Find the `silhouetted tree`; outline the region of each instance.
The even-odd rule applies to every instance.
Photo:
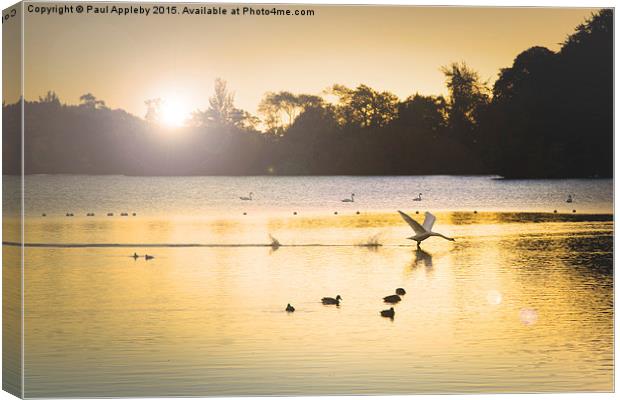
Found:
[[[364,128],[376,128],[384,126],[396,118],[397,110],[398,98],[390,92],[378,92],[371,88],[365,85],[360,85],[355,89],[351,89],[341,85],[333,85],[329,91],[332,94],[336,95],[339,99],[339,103],[336,109],[337,116],[340,124],[344,126]]]
[[[161,114],[162,98],[156,98],[154,99],[149,99],[144,102],[147,108],[147,111],[145,115],[145,120],[150,124],[159,124],[161,119]]]
[[[259,106],[263,121],[234,106],[234,96],[223,79],[217,79],[207,110],[194,113],[194,125],[180,128],[183,132],[172,140],[162,140],[158,125],[162,99],[145,100],[147,111],[143,120],[122,110],[112,110],[90,93],[81,96],[79,105],[64,104],[52,90],[35,101],[24,101],[24,152],[26,173],[132,174],[139,175],[356,174],[498,174],[511,178],[613,176],[613,11],[604,9],[578,27],[557,53],[543,47],[533,47],[519,54],[509,68],[502,69],[491,94],[476,72],[463,63],[443,67],[450,97],[413,95],[401,102],[392,94],[362,84],[353,89],[335,84],[326,91],[339,99],[333,104],[318,96],[284,91],[267,93]],[[15,153],[5,153],[3,165],[7,174],[20,173],[21,135],[3,135],[3,146]],[[3,130],[20,133],[21,107],[19,103],[3,105]]]
[[[440,68],[446,77],[446,82],[450,95],[448,102],[448,126],[453,135],[463,142],[469,145],[474,145],[477,141],[476,135],[477,131],[478,116],[482,107],[488,103],[489,99],[488,89],[485,82],[481,82],[478,73],[470,68],[464,63],[453,63],[448,66]]]
[[[398,105],[398,120],[401,125],[423,130],[435,136],[446,129],[447,123],[448,108],[445,99],[441,96],[422,96],[417,94],[409,97]]]
[[[209,107],[205,113],[209,122],[211,122],[222,125],[227,125],[232,123],[234,110],[234,93],[228,91],[226,81],[218,77],[215,81],[215,91],[213,96],[209,98]]]
[[[209,108],[205,111],[197,111],[192,114],[192,122],[198,126],[210,126],[214,128],[225,128],[229,129],[233,127],[248,130],[256,129],[255,128],[259,122],[258,118],[243,110],[237,109],[234,105],[234,93],[230,92],[227,87],[227,82],[220,78],[216,78],[214,86],[214,94],[209,99]]]
[[[55,92],[53,91],[47,91],[46,95],[42,97],[40,95],[39,98],[39,102],[41,103],[45,103],[56,106],[60,106],[61,104],[59,98]]]
[[[259,113],[264,116],[262,117],[268,132],[276,135],[280,135],[289,127],[293,124],[298,115],[308,107],[317,107],[323,105],[323,99],[319,96],[304,94],[296,95],[287,91],[269,92],[265,94],[258,107]]]
[[[491,105],[485,114],[485,121],[481,130],[487,142],[485,148],[494,150],[495,158],[487,150],[487,159],[491,160],[500,174],[510,177],[565,177],[612,176],[613,162],[613,14],[611,10],[603,10],[578,27],[576,33],[567,38],[559,54],[542,47],[533,47],[519,54],[510,68],[502,69],[493,89],[494,97]]]
[[[81,96],[80,97],[80,101],[82,106],[94,109],[103,108],[105,107],[105,102],[96,98],[93,94],[89,93],[87,93]]]

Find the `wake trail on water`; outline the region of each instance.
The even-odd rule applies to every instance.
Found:
[[[268,248],[293,247],[357,247],[374,248],[385,245],[372,241],[356,244],[339,244],[317,243],[295,244],[282,244],[275,240],[271,243],[239,244],[196,243],[23,243],[4,241],[1,244],[8,246],[21,247],[21,246],[33,248],[133,248],[137,247],[152,248]],[[386,245],[392,247],[415,247],[412,245]]]

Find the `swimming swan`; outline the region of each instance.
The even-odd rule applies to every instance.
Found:
[[[341,202],[354,202],[354,198],[355,194],[353,192],[351,195],[351,198],[342,199]]]
[[[455,241],[454,239],[445,236],[439,233],[432,232],[432,227],[435,221],[436,217],[429,212],[425,212],[425,219],[422,225],[413,219],[408,215],[399,210],[398,212],[401,216],[411,227],[414,230],[415,234],[414,236],[407,238],[416,241],[419,248],[421,242],[428,238],[432,236],[438,236],[450,241]]]
[[[419,193],[417,198],[414,198],[413,201],[422,201],[422,193]]]
[[[253,192],[250,192],[248,197],[243,196],[239,197],[241,201],[242,200],[249,201],[253,200],[252,195],[253,197]]]

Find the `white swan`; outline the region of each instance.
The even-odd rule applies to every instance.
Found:
[[[418,197],[414,198],[413,201],[422,201],[422,193],[420,193],[419,192]]]
[[[253,192],[250,192],[248,197],[243,196],[239,197],[241,201],[242,200],[249,201],[253,200],[252,195],[253,197]]]
[[[439,233],[432,232],[432,227],[436,219],[435,216],[428,212],[425,213],[425,219],[422,225],[417,222],[408,215],[399,210],[398,211],[401,216],[411,227],[414,230],[415,234],[414,236],[408,238],[408,239],[416,241],[419,248],[421,242],[428,238],[432,236],[438,236],[451,241],[455,241],[455,239],[447,237]]]
[[[350,200],[349,198],[345,199],[342,199],[341,202],[354,202],[354,198],[355,194],[353,193],[352,192]]]

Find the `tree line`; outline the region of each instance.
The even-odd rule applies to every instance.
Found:
[[[532,47],[517,55],[512,66],[502,69],[493,85],[481,80],[477,72],[462,62],[442,67],[448,91],[447,97],[414,94],[403,100],[389,92],[376,90],[363,84],[353,88],[336,84],[317,94],[297,94],[286,91],[266,93],[258,106],[258,116],[235,107],[234,96],[223,79],[217,79],[207,109],[194,112],[187,126],[171,137],[159,122],[162,112],[160,99],[147,99],[144,119],[118,109],[112,109],[90,93],[81,96],[79,105],[64,104],[52,90],[37,100],[24,102],[25,150],[25,173],[121,174],[132,175],[405,175],[428,174],[494,174],[512,178],[612,177],[613,172],[613,10],[602,10],[577,27],[557,52],[541,47]],[[8,132],[19,132],[21,104],[3,104],[4,173],[19,173],[16,162],[19,137]]]

